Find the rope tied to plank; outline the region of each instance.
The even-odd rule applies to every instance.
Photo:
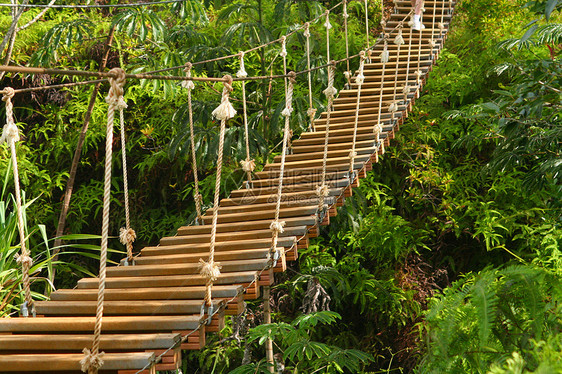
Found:
[[[279,221],[281,203],[285,163],[289,139],[291,135],[290,122],[290,116],[293,110],[292,108],[292,104],[294,85],[296,82],[296,74],[292,71],[287,74],[289,75],[288,84],[285,101],[285,119],[283,141],[278,181],[276,205],[274,218],[270,225],[270,229],[272,233],[272,240],[269,255],[269,260],[272,267],[276,260],[277,251],[276,249],[279,235],[284,232],[285,221]]]
[[[21,254],[16,255],[16,262],[22,265],[22,280],[24,292],[24,302],[21,306],[21,315],[28,318],[30,308],[34,317],[35,311],[33,301],[31,296],[29,272],[33,264],[33,260],[26,245],[23,212],[18,169],[17,156],[15,145],[20,139],[19,129],[15,123],[13,115],[13,104],[12,99],[15,95],[15,90],[11,87],[5,87],[3,91],[2,101],[5,101],[6,121],[0,139],[0,144],[5,142],[10,149],[13,171],[18,229],[20,238]]]
[[[323,217],[324,203],[325,197],[329,196],[329,190],[326,184],[326,174],[329,138],[330,125],[331,111],[333,104],[334,97],[337,93],[337,91],[333,86],[334,83],[336,62],[332,60],[328,68],[328,87],[323,91],[326,96],[328,101],[325,133],[323,154],[321,183],[317,188],[316,193],[319,199],[318,202],[318,216]]]
[[[104,353],[99,351],[103,315],[107,256],[109,228],[110,201],[111,195],[112,157],[113,135],[114,118],[116,110],[120,110],[125,108],[126,104],[123,97],[125,80],[125,73],[123,69],[119,68],[110,69],[110,72],[114,76],[109,78],[110,88],[106,101],[108,104],[108,110],[106,132],[105,159],[102,225],[100,256],[100,265],[98,287],[98,294],[94,332],[94,336],[91,350],[84,348],[84,357],[80,362],[82,366],[82,371],[92,374],[96,374],[98,370],[103,364],[102,358]]]
[[[204,262],[203,258],[199,260],[200,265],[200,273],[206,280],[205,304],[208,308],[212,308],[212,288],[213,282],[217,280],[220,275],[221,264],[214,262],[216,240],[216,236],[219,208],[220,200],[219,202],[221,181],[224,147],[224,141],[226,125],[227,120],[234,117],[236,113],[229,100],[229,96],[232,91],[232,77],[229,75],[224,75],[223,88],[221,103],[213,112],[215,118],[221,120],[219,138],[219,144],[215,185],[212,222],[211,227],[209,260]],[[211,315],[212,311],[207,314]]]
[[[312,93],[313,95],[312,86],[312,76],[310,56],[310,35],[311,37],[310,28],[309,22],[305,23],[303,35],[305,36],[306,40],[306,46],[307,66],[308,74],[307,72],[308,84],[308,89],[309,107],[307,111],[307,115],[309,116],[310,120],[309,128],[311,131],[315,131],[314,123],[314,119],[317,111],[317,109],[313,107],[313,102]]]
[[[389,106],[388,109],[392,116],[392,121],[394,124],[395,118],[395,114],[399,109],[399,103],[396,98],[397,98],[397,89],[398,83],[399,67],[401,56],[401,46],[405,44],[402,33],[403,33],[403,21],[401,21],[398,26],[398,31],[397,35],[394,39],[394,44],[397,45],[396,59],[395,70],[395,76],[393,88],[393,97],[392,102]]]
[[[248,127],[247,108],[246,93],[245,86],[246,82],[242,80],[242,90],[243,112],[243,118],[245,133],[246,159],[240,161],[241,166],[243,170],[247,176],[247,182],[249,188],[252,182],[252,173],[255,169],[256,164],[254,160],[250,158],[249,134]],[[236,75],[239,78],[247,77],[248,75],[245,69],[244,56],[245,52],[241,51],[239,54],[240,58],[240,66],[239,70]]]
[[[352,148],[349,154],[350,164],[349,174],[350,176],[350,182],[353,182],[354,163],[357,156],[356,148],[357,130],[358,130],[359,112],[362,86],[365,78],[364,73],[364,66],[366,58],[365,51],[360,51],[360,61],[359,68],[355,81],[357,85],[357,91],[356,108],[354,122],[354,130],[353,137]]]
[[[383,51],[380,56],[382,64],[382,69],[380,89],[378,114],[377,121],[374,127],[374,131],[377,137],[377,142],[380,142],[380,134],[383,130],[383,127],[381,121],[383,98],[384,87],[386,66],[389,60],[388,43],[388,36],[384,33],[384,44]]]
[[[197,160],[195,146],[192,101],[192,95],[191,91],[196,87],[192,80],[186,80],[181,83],[182,87],[188,89],[188,111],[190,131],[191,154],[192,160],[192,167],[194,179],[194,198],[197,216],[196,221],[197,224],[203,224],[202,213],[203,198],[199,190],[199,186]],[[185,66],[184,71],[187,77],[191,77],[192,63],[188,62]]]
[[[133,243],[136,239],[137,236],[135,230],[131,228],[130,221],[129,195],[128,182],[127,162],[126,157],[126,140],[124,116],[124,111],[127,107],[127,105],[123,95],[124,93],[122,87],[120,92],[115,90],[115,94],[121,95],[117,97],[106,98],[107,102],[115,107],[115,109],[119,111],[121,139],[123,176],[124,197],[125,215],[125,227],[121,227],[119,237],[121,243],[126,246],[127,254],[127,258],[124,265],[129,265],[134,263],[133,256]]]

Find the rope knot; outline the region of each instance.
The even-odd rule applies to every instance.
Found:
[[[308,108],[307,113],[309,117],[313,118],[315,115],[317,111],[317,109],[315,108]]]
[[[383,127],[381,123],[377,123],[375,126],[374,131],[375,133],[379,134],[383,131]]]
[[[105,101],[114,109],[121,110],[127,108],[127,105],[123,97],[124,93],[124,89],[123,89],[126,79],[125,71],[120,68],[113,68],[108,72],[114,76],[109,77],[110,89]]]
[[[406,43],[405,42],[403,38],[402,30],[400,29],[398,33],[394,39],[394,44],[398,45],[402,45]]]
[[[329,187],[325,184],[322,185],[317,187],[316,191],[316,195],[320,197],[325,197],[329,196]]]
[[[349,156],[348,156],[350,160],[354,161],[353,160],[357,157],[357,152],[355,151],[350,151]]]
[[[13,114],[13,106],[12,99],[15,94],[15,90],[11,87],[5,87],[3,91],[3,95],[2,99],[5,103],[6,117],[6,123],[3,128],[2,134],[0,138],[0,144],[5,143],[11,144],[19,141],[20,139],[19,130],[14,121]]]
[[[388,108],[389,112],[395,113],[394,112],[398,111],[398,106],[397,102],[394,102],[390,104]]]
[[[433,39],[431,39],[429,43],[432,48],[435,48],[437,44],[437,42]]]
[[[385,42],[385,46],[382,53],[380,55],[381,62],[384,64],[388,63],[390,55],[386,45],[386,43]]]
[[[203,198],[202,194],[198,193],[197,193],[195,194],[194,195],[194,200],[200,204],[202,205],[203,203]]]
[[[239,51],[240,61],[240,66],[239,70],[236,75],[239,78],[244,78],[248,76],[248,75],[245,69],[244,56],[245,54],[242,50],[240,53]]]
[[[310,28],[310,23],[308,22],[307,21],[304,25],[304,30],[303,35],[307,38],[309,38],[311,36],[309,26]]]
[[[241,160],[240,163],[242,168],[244,172],[252,172],[255,170],[255,166],[256,166],[255,162],[253,159],[249,159],[247,160]]]
[[[297,83],[296,82],[296,78],[297,76],[295,72],[293,71],[291,71],[287,73],[289,81],[293,84]]]
[[[120,229],[119,239],[122,244],[125,245],[132,243],[136,240],[136,233],[132,228],[128,228],[122,227]]]
[[[212,260],[208,262],[204,261],[203,259],[199,259],[200,276],[201,275],[207,280],[213,282],[217,280],[221,274],[220,269],[223,267],[218,263],[217,263]]]
[[[195,88],[195,86],[193,80],[189,79],[191,80],[186,80],[181,82],[181,86],[184,88],[191,90]],[[189,61],[187,64],[186,62],[186,66],[184,69],[185,74],[186,72],[186,77],[191,78],[191,73],[192,65]]]
[[[286,43],[286,37],[284,34],[281,38],[282,45],[281,46],[281,50],[279,54],[280,56],[285,57],[287,56]]]
[[[104,363],[103,358],[104,352],[93,353],[87,348],[83,348],[84,357],[80,361],[81,366],[81,370],[86,373],[91,369],[98,369],[102,367]]]
[[[285,221],[280,221],[276,220],[270,223],[270,229],[274,235],[279,235],[279,234],[284,232],[284,227],[286,223]]]
[[[333,27],[332,26],[329,19],[329,10],[327,10],[326,13],[326,20],[324,24],[324,26],[325,26],[327,30],[329,30]]]
[[[14,257],[16,261],[16,263],[23,265],[21,266],[25,265],[29,268],[31,268],[33,265],[33,260],[30,256],[17,254]]]
[[[445,26],[443,22],[439,22],[438,25],[438,27],[441,33],[442,32],[445,30]]]
[[[212,114],[216,119],[221,121],[223,120],[227,120],[234,117],[237,113],[232,105],[229,100],[229,95],[232,90],[232,77],[229,75],[225,75],[224,78],[224,83],[223,81],[224,86],[222,94],[221,103],[215,110],[213,110]]]
[[[5,87],[3,90],[3,95],[2,100],[5,102],[12,99],[15,95],[15,90],[11,87]]]

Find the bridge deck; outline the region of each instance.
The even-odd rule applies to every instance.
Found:
[[[339,92],[330,121],[327,181],[331,191],[326,201],[329,214],[319,223],[316,190],[320,181],[326,124],[326,112],[315,121],[316,132],[305,133],[292,143],[292,149],[286,160],[280,218],[287,223],[278,243],[278,249],[285,253],[273,269],[266,270],[271,239],[270,222],[274,216],[280,157],[256,174],[252,188],[235,190],[220,203],[217,231],[216,260],[222,264],[221,274],[213,288],[214,305],[221,310],[208,325],[200,325],[200,307],[203,303],[205,280],[198,273],[199,258],[208,258],[212,209],[204,215],[204,226],[186,226],[179,228],[176,236],[162,238],[158,246],[144,248],[136,260],[136,265],[108,268],[101,349],[106,352],[101,373],[133,374],[149,363],[155,363],[146,373],[152,373],[157,370],[175,370],[181,362],[181,349],[198,349],[205,344],[205,334],[221,329],[225,314],[239,314],[244,299],[254,299],[260,296],[260,287],[273,283],[273,272],[284,272],[286,261],[297,260],[298,249],[308,246],[308,238],[318,236],[318,225],[327,225],[339,206],[382,153],[406,117],[421,89],[413,90],[394,116],[387,109],[393,99],[396,79],[398,100],[403,99],[402,88],[405,83],[415,87],[418,67],[418,52],[421,51],[419,67],[425,78],[443,45],[452,13],[450,0],[425,1],[424,23],[427,29],[420,33],[404,25],[405,44],[400,48],[400,62],[396,64],[397,46],[389,41],[390,60],[384,68],[378,57],[383,45],[375,47],[372,63],[365,64],[365,82],[362,86],[357,137],[357,157],[354,164],[355,176],[349,177],[349,152],[352,146],[357,88],[356,84]],[[0,319],[0,367],[2,372],[36,372],[79,373],[82,348],[90,346],[93,332],[98,278],[87,278],[79,281],[76,289],[55,291],[50,301],[36,302],[38,317]],[[410,12],[410,0],[396,2],[396,9],[386,24],[388,33]],[[381,91],[382,95],[381,121],[384,128],[378,142],[374,129],[378,116]],[[175,348],[166,353],[159,362],[153,362],[155,357],[176,344]],[[410,37],[412,41],[409,66],[406,60]],[[181,335],[191,334],[183,344],[178,344]],[[442,33],[437,25],[442,19],[445,27]],[[384,84],[380,87],[384,69]],[[430,43],[433,34],[434,48]]]

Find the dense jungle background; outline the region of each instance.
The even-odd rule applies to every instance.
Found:
[[[562,0],[460,0],[447,42],[414,110],[382,158],[321,234],[280,277],[272,291],[273,325],[262,326],[262,301],[249,302],[246,313],[236,318],[201,351],[187,353],[183,373],[265,373],[263,340],[271,335],[278,358],[287,373],[562,373],[562,249],[562,149],[561,100]],[[1,58],[3,64],[97,70],[121,66],[128,72],[150,71],[234,53],[276,38],[324,12],[338,1],[258,0],[188,0],[164,5],[97,9],[25,9],[13,33],[8,32],[18,14],[6,7],[0,8]],[[79,277],[96,273],[101,214],[106,82],[93,95],[95,103],[79,159],[70,208],[62,239],[55,242],[64,193],[93,89],[93,85],[15,95],[15,116],[24,138],[18,145],[19,168],[25,194],[28,241],[35,260],[33,271],[35,298],[46,298],[53,286],[48,280],[56,274],[54,287],[72,287]],[[136,251],[195,219],[186,92],[179,84],[167,81],[129,81],[126,86],[126,133],[130,175],[132,224],[137,233]],[[19,269],[13,256],[19,250],[8,147],[0,146],[0,175],[4,176],[0,204],[0,315],[5,318],[17,312],[22,299]],[[283,81],[248,83],[252,155],[260,166],[280,152]],[[195,130],[200,183],[206,208],[211,205],[219,127],[210,114],[220,101],[220,85],[198,83],[194,92]],[[239,163],[245,156],[241,116],[229,122],[223,195],[244,181]],[[251,76],[282,73],[277,47],[246,54],[246,69]],[[116,236],[124,221],[119,139],[116,132],[111,231]],[[365,46],[364,2],[349,2],[350,53],[356,53]],[[0,74],[0,87],[32,87],[73,81],[60,76]],[[295,137],[307,127],[307,81],[299,78],[292,124]],[[195,76],[220,76],[238,71],[238,58],[194,66]],[[288,38],[288,69],[302,70],[306,65],[302,32]],[[311,25],[313,67],[326,63],[325,31],[321,21]],[[345,57],[341,8],[332,17],[332,58]],[[371,39],[376,39],[382,4],[369,0]],[[320,98],[327,81],[325,70],[313,74],[315,97]],[[123,258],[123,246],[114,237],[111,261]],[[235,86],[233,103],[240,108],[240,86]],[[337,74],[337,87],[344,86],[344,74]],[[386,13],[392,12],[393,2],[384,3]],[[2,105],[0,124],[6,119]],[[185,74],[178,68],[170,74]]]

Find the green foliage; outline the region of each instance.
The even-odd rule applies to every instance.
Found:
[[[507,358],[507,366],[512,366],[517,361],[521,371],[534,372],[541,366],[558,365],[558,360],[547,360],[543,347],[560,351],[560,333],[562,326],[558,317],[560,312],[561,282],[559,277],[545,270],[528,266],[511,266],[501,270],[488,269],[476,274],[469,274],[455,283],[440,296],[433,299],[426,316],[427,346],[428,352],[419,367],[419,372],[485,372],[489,370],[499,373]],[[537,360],[541,356],[543,360]]]
[[[267,339],[272,339],[281,351],[285,368],[298,372],[337,373],[358,373],[366,363],[372,360],[371,356],[360,351],[352,349],[343,349],[318,342],[312,340],[312,331],[319,325],[331,325],[341,318],[337,313],[326,311],[299,316],[291,324],[281,323],[264,324],[251,329],[248,335],[249,342],[256,341],[262,346]],[[267,365],[261,362],[241,366],[229,373],[233,374],[256,373],[269,373]]]

